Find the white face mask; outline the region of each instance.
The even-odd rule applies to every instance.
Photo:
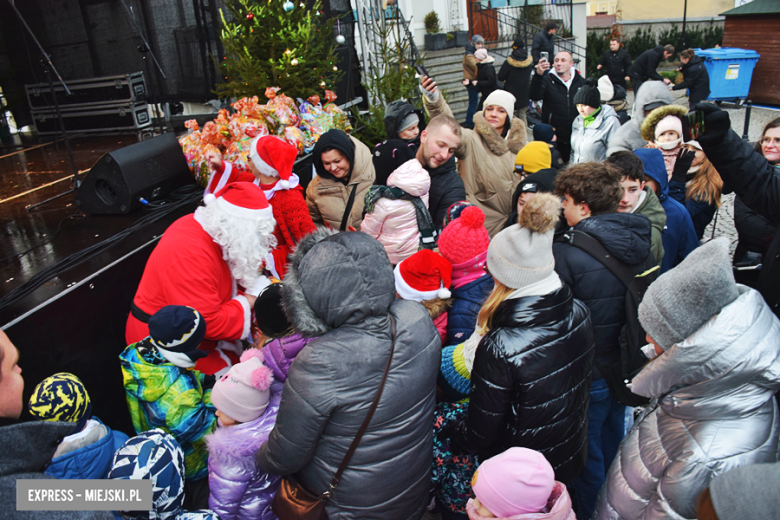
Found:
[[[648,344],[641,348],[641,350],[648,360],[652,360],[656,358],[658,356],[655,349],[655,345],[651,344]]]
[[[683,139],[679,138],[676,140],[671,142],[663,143],[659,143],[658,146],[664,150],[669,150],[673,149],[681,144],[682,140]]]

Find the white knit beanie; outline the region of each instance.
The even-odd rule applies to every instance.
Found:
[[[600,95],[600,101],[603,103],[609,102],[614,96],[614,87],[608,75],[604,75],[599,78],[597,85]]]
[[[660,120],[657,124],[654,131],[654,136],[656,139],[663,133],[670,130],[675,131],[679,137],[682,137],[682,123],[679,117],[675,115],[668,115]]]
[[[497,234],[491,241],[488,249],[487,262],[488,270],[493,277],[504,285],[512,289],[519,289],[545,279],[551,275],[555,265],[552,249],[554,230],[560,215],[560,200],[552,194],[540,193],[528,201],[519,217],[519,222]]]
[[[492,105],[496,105],[502,107],[507,113],[507,122],[511,123],[514,111],[516,99],[514,95],[504,90],[498,90],[494,91],[485,98],[483,105],[485,107]]]

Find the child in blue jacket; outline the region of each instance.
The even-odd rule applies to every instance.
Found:
[[[32,416],[45,421],[74,422],[74,433],[64,438],[57,449],[45,474],[58,479],[104,479],[108,476],[114,454],[129,438],[126,434],[112,430],[97,418],[92,416],[92,408],[89,396],[82,382],[75,375],[68,373],[58,373],[37,384],[28,403],[28,410]]]

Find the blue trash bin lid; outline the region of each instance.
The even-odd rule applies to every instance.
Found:
[[[694,50],[695,54],[707,58],[714,60],[724,59],[722,60],[745,59],[757,59],[761,56],[756,51],[747,49],[731,48],[724,48],[702,49],[698,48]]]

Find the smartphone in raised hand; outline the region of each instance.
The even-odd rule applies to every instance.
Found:
[[[704,112],[695,110],[688,113],[683,120],[683,140],[686,142],[693,140],[697,140],[705,131]]]
[[[540,61],[545,61],[549,62],[549,54],[547,51],[543,51],[541,52],[540,53]]]
[[[430,77],[427,70],[426,70],[424,66],[420,65],[416,65],[415,68],[420,78],[426,77]]]

